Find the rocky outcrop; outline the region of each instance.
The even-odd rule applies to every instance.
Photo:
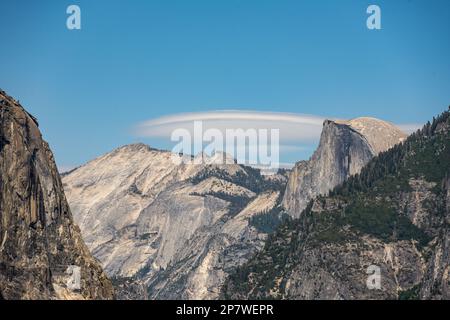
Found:
[[[222,219],[211,225],[196,231],[195,235],[186,242],[185,247],[178,251],[172,263],[164,270],[156,274],[148,280],[150,297],[161,299],[193,299],[197,300],[218,298],[222,286],[226,277],[236,268],[248,261],[257,251],[261,250],[267,237],[266,233],[249,224],[251,217],[275,207],[279,198],[279,192],[266,192],[253,199],[235,217]]]
[[[113,297],[113,289],[111,283],[103,272],[101,266],[91,255],[84,243],[79,229],[74,222],[64,194],[61,181],[48,144],[42,140],[36,119],[26,112],[18,102],[0,91],[0,268],[0,296],[5,299],[109,299]],[[78,279],[76,270],[81,271]],[[73,281],[72,285],[68,285],[68,281]]]
[[[444,214],[444,215],[436,219],[432,219],[434,227],[434,231],[438,236],[433,243],[435,246],[428,263],[426,267],[426,273],[424,277],[422,288],[420,293],[423,298],[428,299],[450,299],[450,175],[443,182],[444,198],[441,203]]]
[[[356,174],[377,154],[390,148],[405,139],[406,135],[391,124],[377,119],[364,117],[346,121],[337,121],[325,120],[319,146],[309,161],[302,161],[296,164],[290,175],[283,201],[283,205],[293,217],[298,218],[301,211],[305,209],[310,200],[317,196],[326,194],[335,187],[341,184],[350,176]]]
[[[221,160],[225,155],[218,153],[211,157],[200,155],[192,162],[186,163],[181,161],[182,156],[163,151],[153,149],[143,144],[135,144],[122,147],[94,160],[63,176],[64,187],[76,221],[80,227],[86,243],[118,286],[120,296],[124,298],[136,297],[143,289],[148,291],[148,299],[212,299],[218,297],[220,287],[233,267],[247,261],[262,245],[267,234],[251,224],[250,219],[254,216],[271,210],[281,203],[281,194],[286,178],[268,179],[260,175],[260,171],[235,164],[221,164]]]
[[[231,276],[226,282],[222,291],[222,297],[230,299],[268,298],[287,299],[450,299],[449,280],[450,248],[449,221],[450,115],[450,111],[445,113],[400,144],[372,159],[361,171],[359,175],[351,177],[327,196],[319,196],[310,202],[297,220],[283,225],[266,243],[264,249]]]

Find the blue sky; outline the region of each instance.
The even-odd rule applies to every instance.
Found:
[[[161,148],[169,148],[163,140],[136,136],[133,128],[142,121],[179,113],[221,110],[245,110],[310,114],[322,117],[341,118],[371,116],[398,123],[423,123],[444,110],[450,103],[450,0],[340,1],[227,0],[205,1],[191,0],[131,1],[107,0],[71,1],[48,1],[0,0],[2,45],[0,52],[0,87],[18,99],[38,119],[45,138],[50,144],[61,167],[78,165],[123,144],[142,141]],[[66,28],[66,7],[71,4],[79,4],[82,14],[82,30],[71,31]],[[382,30],[372,31],[366,28],[366,8],[371,4],[380,5],[382,12]],[[298,151],[282,155],[282,161],[289,162],[308,157],[314,147],[313,143]]]

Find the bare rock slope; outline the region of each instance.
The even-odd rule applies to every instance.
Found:
[[[83,240],[79,229],[74,222],[64,194],[61,181],[51,152],[47,143],[42,140],[36,119],[26,112],[18,102],[0,90],[0,296],[5,299],[109,299],[113,297],[113,288],[111,283],[103,272],[101,266],[91,255]],[[80,289],[66,287],[65,271],[69,266],[77,266],[81,268]]]
[[[268,212],[280,205],[285,176],[280,179],[265,179],[257,170],[234,164],[221,164],[224,154],[218,153],[211,157],[200,155],[191,163],[177,162],[179,156],[168,152],[153,149],[143,144],[135,144],[122,147],[96,159],[63,176],[64,185],[69,202],[89,248],[102,263],[109,276],[113,277],[122,298],[183,299],[213,299],[218,297],[220,288],[231,269],[247,261],[257,250],[261,249],[267,234],[250,223],[252,217]],[[271,218],[277,223],[278,212],[272,213]]]

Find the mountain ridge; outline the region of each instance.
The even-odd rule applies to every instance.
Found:
[[[101,261],[106,271],[116,283],[122,298],[136,297],[136,292],[146,292],[148,284],[159,289],[144,295],[156,300],[164,297],[189,299],[200,298],[211,299],[218,296],[218,289],[228,271],[224,271],[219,258],[242,237],[251,239],[241,249],[239,253],[249,258],[249,253],[261,247],[264,234],[248,223],[251,216],[277,205],[280,192],[273,190],[283,185],[283,178],[276,179],[263,177],[258,170],[235,163],[225,165],[221,164],[222,152],[207,158],[200,154],[201,162],[189,156],[188,163],[173,161],[172,157],[183,157],[166,151],[153,150],[142,144],[118,148],[63,176],[64,186],[76,220],[80,226],[86,242],[95,256]],[[181,268],[176,274],[183,274],[183,278],[167,277],[163,271],[169,268]],[[243,220],[238,214],[257,199],[256,206]],[[263,191],[269,192],[277,201],[263,201]],[[173,284],[177,290],[166,290],[160,287],[162,282],[167,283],[167,288]],[[214,250],[207,255],[204,251],[214,242]],[[227,239],[223,243],[218,238]],[[186,261],[181,266],[178,261]],[[183,290],[189,286],[189,291]]]

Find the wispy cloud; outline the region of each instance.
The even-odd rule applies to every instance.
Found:
[[[184,113],[161,117],[157,119],[150,120],[143,123],[145,125],[155,126],[158,125],[164,125],[174,123],[181,123],[199,120],[207,121],[220,120],[236,120],[259,121],[265,121],[286,122],[302,124],[306,124],[321,125],[324,119],[323,117],[319,117],[314,115],[311,115],[288,113],[266,112],[231,110],[223,110],[217,111],[191,113]]]
[[[170,138],[171,133],[176,129],[183,128],[193,132],[193,121],[202,121],[204,130],[211,128],[215,128],[225,132],[226,129],[280,129],[280,141],[304,142],[308,143],[315,142],[319,139],[323,122],[325,118],[321,116],[286,113],[266,112],[226,110],[224,111],[218,111],[176,114],[146,121],[139,124],[134,128],[134,132],[137,136],[144,137],[153,137]]]
[[[194,121],[201,121],[203,126],[204,131],[212,128],[220,130],[224,136],[227,129],[253,129],[257,130],[262,129],[278,129],[279,131],[281,158],[297,161],[310,156],[317,145],[319,141],[323,125],[324,119],[336,120],[338,119],[306,114],[300,114],[276,112],[242,111],[240,110],[224,110],[220,111],[216,111],[192,113],[183,113],[166,116],[141,122],[134,127],[133,131],[136,136],[140,137],[161,139],[167,141],[170,145],[170,138],[173,131],[181,128],[189,131],[193,136],[194,125]],[[398,127],[403,131],[408,134],[413,132],[422,126],[421,124],[399,124]],[[249,145],[237,145],[237,149],[245,149]],[[285,165],[289,167],[291,163]]]

